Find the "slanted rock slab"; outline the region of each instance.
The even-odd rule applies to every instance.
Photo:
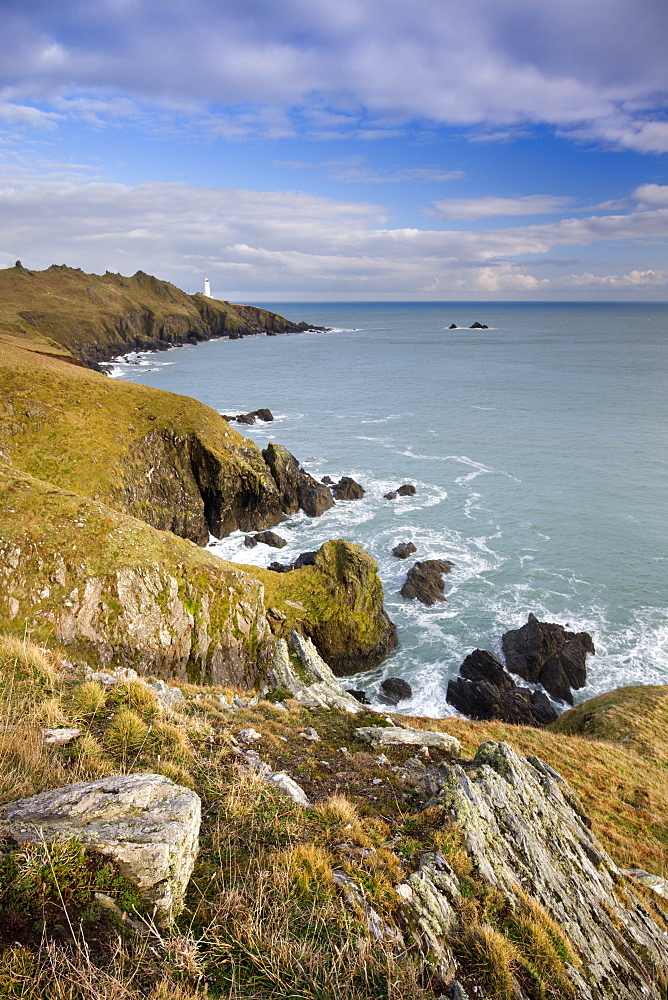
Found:
[[[430,606],[445,599],[443,592],[444,588],[443,575],[449,573],[454,565],[450,560],[432,560],[417,561],[407,575],[406,580],[400,591],[401,596],[407,599],[416,599],[425,605]]]
[[[442,750],[453,756],[459,756],[461,748],[459,741],[454,737],[447,734],[435,731],[426,731],[393,726],[391,727],[364,727],[355,729],[355,735],[359,738],[375,747],[393,745],[415,745],[423,747],[431,747]]]
[[[169,927],[182,908],[184,896],[197,854],[201,812],[200,797],[191,790],[175,784],[162,775],[146,773],[110,777],[90,782],[79,782],[5,805],[0,811],[0,836],[22,843],[34,841],[61,842],[74,838],[87,847],[111,859],[129,883],[136,887],[147,905],[154,908],[154,918],[159,927]]]

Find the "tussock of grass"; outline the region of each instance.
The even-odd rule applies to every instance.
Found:
[[[105,743],[111,752],[118,755],[124,759],[129,755],[136,755],[140,753],[149,745],[149,728],[136,713],[128,709],[123,709],[117,713],[105,733]]]
[[[74,720],[87,720],[104,710],[106,702],[106,692],[102,685],[96,682],[90,681],[78,685],[72,690],[71,698]]]

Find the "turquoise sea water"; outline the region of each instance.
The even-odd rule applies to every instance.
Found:
[[[415,694],[401,709],[432,715],[448,714],[444,691],[466,654],[478,646],[500,652],[500,634],[523,623],[531,610],[544,619],[591,631],[598,654],[589,660],[589,681],[576,700],[629,683],[668,683],[668,534],[666,530],[668,374],[668,305],[544,304],[282,304],[268,307],[293,319],[333,327],[333,332],[212,342],[142,357],[142,365],[117,364],[115,375],[196,397],[225,414],[269,406],[276,421],[241,430],[263,447],[272,438],[287,446],[315,477],[351,475],[368,491],[362,501],[341,502],[319,519],[291,516],[277,529],[289,542],[280,552],[263,546],[248,550],[240,532],[213,545],[221,556],[241,562],[285,561],[335,536],[365,545],[378,561],[389,613],[399,626],[400,648],[378,669],[355,680],[373,696],[383,676],[398,675],[410,680]],[[447,602],[429,609],[396,594],[413,560],[451,558],[456,567],[446,579]],[[406,481],[415,484],[418,495],[387,502],[382,495]],[[411,540],[419,551],[406,562],[390,556],[394,543]],[[490,325],[487,331],[466,329],[475,320]]]

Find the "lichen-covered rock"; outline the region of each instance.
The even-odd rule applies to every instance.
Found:
[[[74,838],[87,847],[112,859],[129,883],[136,886],[146,904],[155,910],[156,924],[168,927],[180,910],[197,854],[201,808],[199,798],[195,792],[174,784],[162,775],[142,773],[105,778],[90,782],[81,782],[11,803],[0,809],[0,835],[20,843],[40,840],[49,843],[65,841]]]
[[[288,690],[295,699],[303,704],[339,709],[354,714],[362,712],[362,705],[346,691],[317,651],[313,643],[293,630],[290,636],[290,647],[299,664],[298,668],[292,662],[288,645],[284,639],[278,640],[272,667],[275,688]]]
[[[502,638],[502,646],[507,669],[528,681],[540,683],[553,697],[573,704],[571,688],[578,689],[583,687],[586,681],[586,655],[596,653],[591,636],[587,632],[572,633],[559,624],[540,622],[531,612],[526,624],[519,629],[507,631]]]
[[[355,735],[359,738],[375,747],[395,745],[415,745],[423,747],[430,747],[442,750],[452,756],[457,756],[461,751],[460,743],[456,738],[441,732],[421,730],[404,727],[388,726],[390,727],[365,727],[355,729]]]
[[[579,969],[567,968],[579,1000],[659,1000],[665,996],[664,984],[668,974],[667,923],[664,915],[650,912],[626,886],[624,876],[593,835],[578,800],[566,782],[555,771],[534,756],[523,760],[506,743],[483,743],[472,762],[443,767],[443,788],[432,802],[442,807],[449,821],[460,826],[465,846],[479,876],[504,894],[512,907],[525,894],[546,911],[557,924],[582,964]],[[429,903],[423,922],[429,920],[438,944],[446,936],[453,900],[452,881],[446,868],[446,881],[435,902]]]
[[[274,643],[265,615],[262,584],[244,572],[172,534],[159,532],[135,519],[42,482],[0,463],[0,626],[9,631],[28,628],[39,639],[54,638],[113,673],[126,667],[167,680],[174,678],[249,687],[265,673],[271,662]]]
[[[270,772],[264,775],[264,780],[290,799],[297,805],[308,808],[311,804],[306,794],[299,784],[287,774],[282,771],[280,772]]]

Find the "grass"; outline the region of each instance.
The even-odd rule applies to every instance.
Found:
[[[0,952],[0,996],[35,1000],[39,997],[198,1000],[214,997],[255,1000],[435,1000],[445,989],[436,969],[416,966],[415,953],[395,942],[375,940],[364,908],[370,904],[391,926],[404,927],[396,885],[415,868],[423,851],[440,850],[455,870],[463,894],[449,945],[460,960],[463,982],[501,1000],[512,998],[515,980],[532,1000],[565,1000],[574,995],[564,967],[578,958],[549,914],[519,890],[514,905],[477,876],[459,833],[442,813],[356,740],[353,729],[378,720],[376,716],[310,711],[288,700],[285,713],[266,700],[234,712],[220,709],[219,690],[181,684],[186,700],[165,714],[131,682],[104,690],[104,708],[94,708],[99,692],[77,668],[63,667],[58,654],[9,636],[0,638],[1,691],[0,798],[5,801],[84,778],[131,771],[157,771],[196,790],[203,800],[201,848],[182,917],[168,940],[146,942],[110,924],[84,900],[67,904],[71,930],[45,878],[23,917],[27,936],[21,948],[8,938]],[[637,702],[654,734],[654,744],[619,742],[610,722],[616,704],[606,703],[607,741],[466,720],[410,720],[413,725],[441,729],[459,737],[468,756],[486,739],[508,739],[521,754],[536,753],[568,778],[591,814],[595,832],[616,860],[665,874],[668,846],[662,821],[668,806],[664,764],[655,764],[660,732],[647,712],[646,690],[640,691]],[[231,736],[250,725],[263,735],[258,750],[275,770],[284,769],[304,787],[315,806],[304,811],[242,766]],[[44,719],[58,713],[62,724],[78,723],[84,734],[67,747],[44,747],[38,735]],[[632,779],[655,796],[650,807],[624,807],[625,781]],[[90,887],[94,873],[72,878],[78,863],[65,861],[64,885]],[[410,747],[384,749],[395,765],[410,757]],[[358,889],[351,896],[332,876],[343,871]],[[632,711],[632,696],[623,691],[619,704],[626,723]],[[38,853],[23,862],[31,872],[46,871]],[[79,934],[84,924],[97,943],[87,950]],[[308,724],[317,729],[319,743],[298,736]],[[0,856],[6,872],[18,860],[6,852]],[[666,692],[654,690],[654,705],[659,712]],[[44,907],[55,916],[44,930]]]

